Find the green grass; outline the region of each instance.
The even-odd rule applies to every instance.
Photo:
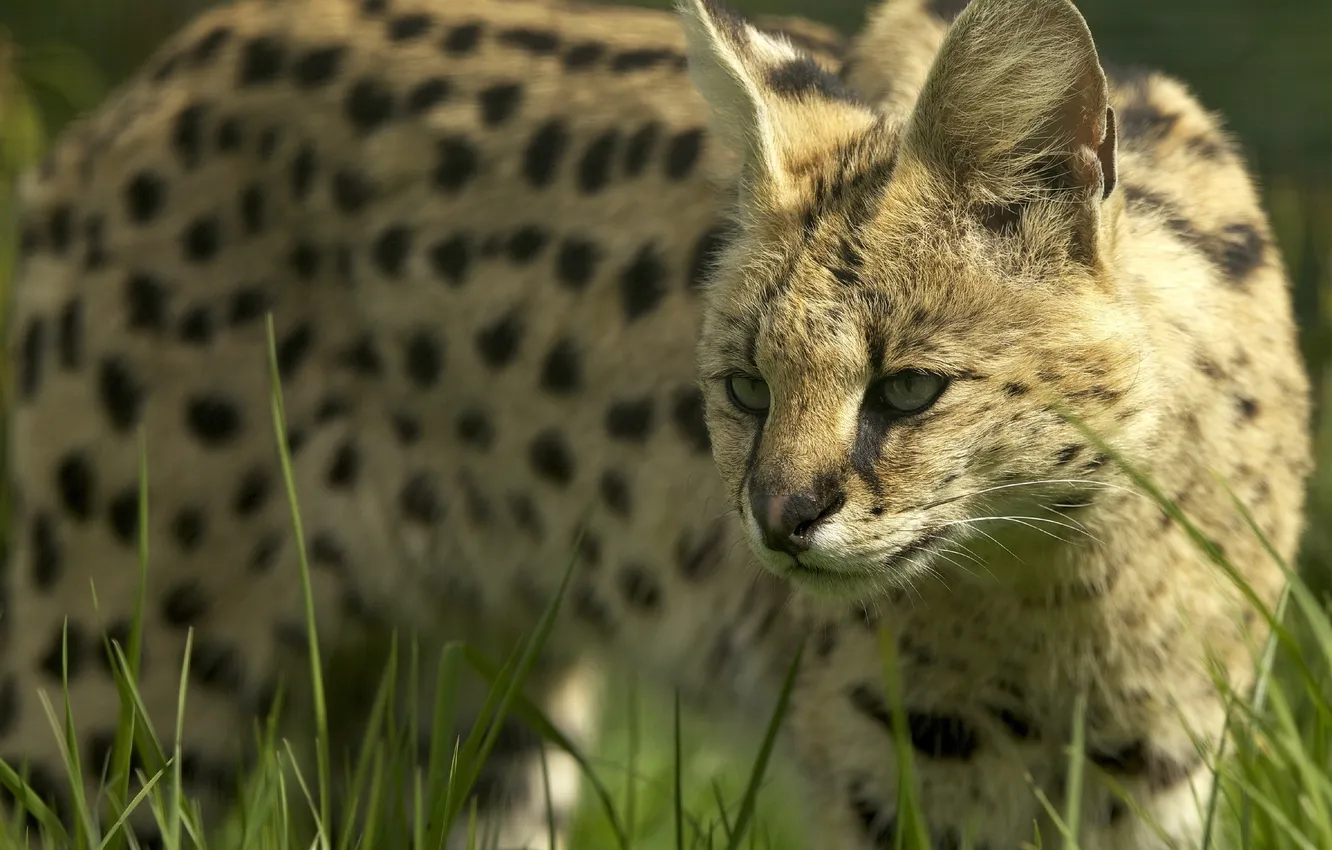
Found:
[[[784,850],[807,846],[791,781],[767,764],[771,734],[747,746],[726,745],[704,719],[683,713],[673,696],[623,678],[610,689],[610,713],[603,738],[593,752],[576,752],[516,690],[561,601],[557,595],[524,644],[508,659],[485,659],[472,647],[450,644],[439,657],[432,757],[418,772],[407,759],[414,748],[397,708],[417,706],[398,684],[417,680],[418,655],[408,637],[389,641],[382,680],[372,698],[365,738],[352,764],[335,763],[329,752],[329,712],[311,605],[306,608],[313,649],[309,677],[314,694],[308,742],[283,738],[275,718],[260,718],[253,728],[258,751],[236,815],[214,835],[202,835],[193,805],[181,791],[179,754],[162,743],[180,739],[181,727],[160,733],[135,690],[140,636],[137,623],[126,646],[107,646],[114,657],[122,699],[116,746],[100,794],[90,801],[75,787],[73,826],[63,827],[22,784],[22,765],[0,765],[0,780],[41,823],[37,844],[117,848],[131,847],[118,818],[128,810],[149,810],[161,826],[169,847],[269,848],[436,847],[451,822],[470,823],[466,797],[505,713],[518,714],[573,751],[588,775],[571,845],[578,850],[757,847]],[[1311,486],[1311,526],[1303,575],[1283,564],[1291,581],[1284,611],[1268,612],[1274,633],[1259,667],[1270,672],[1252,693],[1228,694],[1234,740],[1216,767],[1221,781],[1211,802],[1213,846],[1251,850],[1332,848],[1332,625],[1321,595],[1332,553],[1332,479],[1325,462],[1332,454],[1332,425],[1324,416],[1317,437],[1320,472]],[[1319,275],[1318,290],[1332,295],[1332,196],[1274,178],[1267,194],[1281,246],[1297,280]],[[2,293],[13,244],[13,213],[6,176],[36,159],[52,129],[6,68],[3,35],[0,31],[0,278]],[[1306,316],[1305,351],[1322,400],[1332,399],[1332,349],[1327,342],[1332,316]],[[35,75],[74,106],[89,105],[101,92],[84,68],[68,74],[41,65],[53,55],[39,53]],[[470,735],[453,739],[460,681],[475,673],[492,680],[491,696]],[[899,841],[904,850],[929,847],[923,821],[914,814],[909,746],[904,748]],[[1056,824],[1077,822],[1078,790],[1094,768],[1081,758],[1075,732],[1062,810],[1045,801]],[[69,775],[78,776],[85,757],[72,734],[71,705],[66,698],[47,706],[51,734],[63,742]],[[23,819],[20,811],[0,826],[0,846],[21,846]],[[891,642],[884,642],[884,685],[890,697],[898,692]],[[1041,837],[1040,847],[1077,847],[1077,835],[1060,830]],[[334,812],[333,791],[339,781],[355,791],[356,804]],[[1141,477],[1137,483],[1188,529],[1188,519]],[[286,467],[294,534],[300,539],[299,502]],[[1194,539],[1229,576],[1235,572],[1200,533]],[[153,569],[146,536],[140,543],[142,573]],[[115,814],[105,832],[91,814],[97,808]],[[281,394],[274,393],[274,424],[282,421]],[[189,724],[189,707],[182,687],[179,716]],[[783,712],[774,704],[769,733]],[[145,466],[152,461],[151,446],[142,446]],[[145,499],[139,529],[147,529]],[[302,563],[302,579],[308,592],[308,568]]]

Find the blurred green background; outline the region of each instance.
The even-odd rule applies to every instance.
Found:
[[[1332,396],[1332,297],[1332,0],[1075,0],[1088,19],[1103,56],[1117,63],[1157,67],[1187,81],[1208,107],[1220,111],[1256,167],[1293,280],[1304,349],[1318,391],[1320,471],[1311,484],[1311,513],[1303,560],[1304,571],[1317,590],[1332,591],[1332,498],[1332,428],[1324,422],[1322,401]],[[211,2],[207,0],[0,0],[0,296],[6,291],[13,232],[12,179],[18,169],[36,161],[46,143],[73,114],[94,107],[113,86],[130,74],[162,39]],[[748,13],[797,14],[824,21],[849,34],[859,29],[869,3],[864,0],[731,0],[735,6]],[[600,755],[605,762],[632,762],[637,724],[625,722],[634,713],[617,710],[614,731]],[[637,756],[639,770],[669,782],[669,753],[652,747]],[[692,756],[687,770],[694,775],[719,776],[715,755],[703,750]],[[669,728],[669,716],[649,707],[643,729]],[[638,814],[640,821],[669,820],[667,811],[645,802]],[[670,0],[639,0],[643,4],[666,8]],[[777,816],[771,823],[790,829],[788,818]],[[670,797],[647,792],[659,802]],[[438,0],[463,5],[470,0]]]

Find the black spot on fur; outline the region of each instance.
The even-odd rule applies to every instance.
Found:
[[[29,530],[32,557],[31,566],[31,579],[35,588],[41,591],[48,591],[58,583],[63,573],[64,562],[60,543],[57,538],[55,524],[48,514],[40,511],[34,514]]]
[[[159,332],[165,329],[167,323],[166,306],[167,294],[166,287],[154,276],[141,272],[134,272],[127,278],[125,290],[126,306],[129,327],[133,330],[146,330]]]
[[[577,390],[580,386],[582,373],[581,358],[576,345],[571,338],[563,337],[556,341],[547,353],[543,363],[540,381],[541,387],[552,394],[567,395]]]
[[[372,76],[364,76],[351,85],[345,100],[344,108],[347,117],[355,129],[363,133],[369,133],[381,127],[392,118],[394,106],[392,91],[382,79]]]
[[[439,140],[437,144],[437,160],[433,175],[434,186],[444,192],[453,193],[459,191],[471,179],[476,175],[479,165],[479,157],[475,150],[463,136],[451,136]]]
[[[979,740],[975,731],[961,718],[916,711],[907,711],[908,730],[914,748],[924,755],[935,758],[965,760],[971,758],[979,748]],[[886,705],[876,691],[863,683],[853,687],[849,694],[852,704],[862,713],[891,732],[894,728],[892,717]]]
[[[1000,707],[992,707],[988,710],[1007,730],[1010,735],[1017,740],[1028,741],[1039,740],[1041,736],[1031,719],[1011,709]]]
[[[193,580],[187,580],[167,591],[162,600],[161,613],[163,620],[170,626],[181,629],[196,625],[208,610],[207,598],[197,582]]]
[[[46,340],[47,336],[45,320],[38,316],[30,318],[23,335],[19,367],[19,384],[21,398],[30,399],[35,397],[40,389],[46,355]]]
[[[851,92],[845,88],[837,78],[826,72],[809,57],[800,57],[783,63],[767,71],[767,82],[771,91],[779,96],[793,99],[814,98],[849,101],[856,100]]]
[[[268,571],[275,563],[278,555],[281,550],[281,540],[275,536],[269,535],[259,539],[250,553],[248,564],[248,568],[252,573],[261,574]]]
[[[212,63],[224,46],[231,40],[233,33],[229,27],[219,25],[213,28],[198,40],[190,51],[191,57],[196,67],[202,68]]]
[[[249,40],[242,49],[239,62],[238,83],[241,87],[273,83],[281,73],[286,59],[286,48],[281,42],[270,36],[262,35]]]
[[[232,326],[239,326],[247,324],[261,318],[271,307],[268,296],[259,288],[247,287],[238,291],[232,296],[229,314],[229,320]]]
[[[528,225],[518,228],[509,239],[505,249],[510,260],[519,265],[525,265],[535,260],[547,242],[548,238],[545,232],[533,225]]]
[[[311,540],[309,550],[311,561],[317,567],[334,572],[341,572],[347,565],[347,556],[345,548],[333,533],[326,531],[320,531],[315,533]]]
[[[165,204],[166,192],[166,184],[156,172],[144,169],[135,173],[125,185],[123,195],[127,217],[134,224],[146,224],[151,222],[158,216]]]
[[[1137,740],[1121,748],[1111,751],[1092,751],[1088,753],[1089,760],[1113,776],[1145,779],[1152,790],[1159,791],[1172,787],[1185,780],[1197,767],[1196,763],[1178,762],[1152,750],[1143,740]]]
[[[537,55],[548,55],[557,51],[559,47],[559,40],[556,34],[549,31],[523,27],[518,27],[500,31],[497,35],[497,41],[504,45],[524,50]]]
[[[351,170],[340,170],[334,174],[332,182],[332,193],[335,206],[344,214],[351,215],[358,213],[369,203],[374,194],[374,188],[369,179],[359,171]]]
[[[913,747],[922,754],[935,758],[965,760],[970,759],[979,747],[979,741],[975,731],[960,718],[954,716],[933,714],[912,711],[907,714],[908,727]]]
[[[726,538],[724,530],[720,524],[715,524],[705,533],[695,535],[683,531],[677,540],[675,551],[676,565],[681,575],[688,581],[696,581],[701,580],[712,574],[720,565],[725,554],[723,548]]]
[[[258,185],[252,185],[245,188],[241,194],[239,204],[242,227],[245,233],[252,235],[260,233],[264,229],[266,218],[266,203],[263,191]]]
[[[193,396],[188,401],[186,407],[186,425],[196,438],[208,447],[218,447],[232,442],[240,433],[242,426],[242,417],[239,408],[231,398],[218,393],[206,393]]]
[[[435,385],[441,372],[443,363],[443,354],[439,342],[430,330],[420,329],[411,334],[404,345],[404,370],[408,378],[419,388],[426,389]]]
[[[360,463],[360,456],[353,442],[349,439],[341,444],[335,451],[326,473],[326,481],[330,487],[337,489],[347,489],[354,486],[359,475]]]
[[[424,524],[432,524],[443,518],[444,508],[433,476],[425,472],[418,472],[410,476],[404,484],[399,494],[399,507],[405,519]]]
[[[536,434],[529,446],[528,460],[537,476],[544,480],[561,487],[566,487],[572,481],[574,474],[574,463],[571,451],[565,438],[556,429],[546,429]]]
[[[200,638],[194,643],[190,674],[204,688],[228,694],[238,694],[243,687],[245,675],[240,654],[235,648],[207,638]]]
[[[628,605],[646,613],[655,613],[660,609],[662,602],[661,586],[648,567],[636,564],[626,564],[619,571],[619,584],[621,593]]]
[[[83,301],[76,295],[70,299],[61,310],[58,318],[57,343],[60,364],[62,368],[68,371],[75,371],[83,367]]]
[[[94,470],[85,452],[77,450],[73,450],[64,455],[58,463],[56,469],[56,488],[67,513],[72,517],[79,520],[86,520],[91,516],[96,487]]]
[[[59,682],[66,678],[72,683],[77,679],[86,658],[87,640],[82,627],[73,620],[56,628],[46,650],[38,663],[39,669],[53,680]]]
[[[106,263],[106,251],[104,242],[105,232],[105,221],[102,215],[91,215],[84,221],[85,244],[84,269],[90,271],[99,269]]]
[[[232,502],[232,509],[237,516],[242,518],[252,516],[261,509],[269,496],[272,488],[272,480],[267,471],[261,467],[256,467],[246,472],[241,481]]]
[[[525,494],[516,493],[509,495],[506,501],[511,515],[516,525],[525,532],[535,541],[541,541],[544,537],[544,523],[534,500]]]
[[[620,274],[621,301],[626,321],[632,322],[654,311],[666,292],[663,283],[666,271],[653,243],[643,245],[630,263]]]
[[[292,195],[295,200],[301,201],[308,197],[313,185],[318,166],[318,158],[313,146],[306,144],[301,147],[292,161],[290,177],[291,181]]]
[[[110,355],[102,361],[99,373],[99,396],[106,414],[115,431],[124,433],[132,429],[139,421],[145,391],[131,372],[127,363],[118,356]]]
[[[890,811],[885,812],[858,784],[853,784],[849,791],[849,803],[865,835],[877,850],[893,850],[897,845],[897,817]]]
[[[276,358],[279,375],[285,380],[291,380],[309,356],[313,347],[314,337],[313,325],[308,321],[302,321],[278,340],[276,348]]]
[[[600,252],[595,244],[585,239],[570,236],[563,241],[557,254],[556,265],[556,278],[563,285],[574,290],[583,290],[590,284],[595,275],[600,256]]]
[[[563,64],[566,70],[574,71],[587,69],[598,62],[606,53],[606,45],[600,42],[590,41],[573,45],[564,53]]]
[[[585,194],[595,194],[603,190],[609,183],[611,167],[619,137],[618,131],[612,129],[604,132],[593,139],[586,149],[577,169],[577,187]]]
[[[319,249],[308,241],[300,240],[292,248],[288,256],[288,264],[299,280],[310,281],[317,277],[320,269],[322,259]]]
[[[557,119],[553,119],[543,124],[532,136],[524,153],[524,173],[529,183],[535,188],[544,188],[550,185],[554,179],[561,160],[569,145],[569,134],[563,122]]]
[[[203,103],[191,102],[178,112],[172,126],[171,145],[185,170],[194,169],[200,162],[204,135],[204,118],[208,109]]]
[[[482,24],[474,22],[454,26],[445,36],[441,43],[443,50],[454,55],[459,56],[473,52],[478,45],[482,31]]]
[[[1231,283],[1240,284],[1265,261],[1267,241],[1253,224],[1235,223],[1226,226],[1204,245],[1204,251],[1209,259]]]
[[[18,686],[13,673],[6,675],[0,687],[0,736],[6,736],[11,733],[14,725],[18,718],[19,711]]]
[[[609,607],[590,583],[580,582],[570,589],[570,600],[575,616],[587,624],[604,638],[613,637],[616,629],[615,619]]]
[[[136,483],[123,489],[111,498],[108,504],[108,517],[113,534],[119,542],[128,547],[137,548],[138,542],[140,495],[138,484]]]
[[[184,552],[192,552],[197,550],[201,544],[206,530],[206,522],[203,512],[196,508],[183,508],[176,513],[171,522],[171,534],[179,548]]]
[[[651,159],[652,152],[661,134],[661,125],[655,121],[650,121],[632,133],[627,140],[624,153],[624,172],[627,177],[636,177],[645,170]]]
[[[484,412],[477,410],[469,410],[460,414],[457,420],[457,432],[459,439],[468,444],[484,450],[489,448],[493,444],[495,437],[495,428],[489,418]]]
[[[678,181],[687,178],[700,158],[702,149],[704,132],[702,128],[693,128],[681,132],[673,137],[668,143],[666,152],[664,170],[669,179]]]
[[[663,64],[671,63],[681,56],[677,51],[666,48],[640,48],[620,52],[612,58],[609,64],[610,69],[613,73],[622,74],[651,69]]]
[[[72,224],[71,219],[72,213],[70,207],[66,204],[60,204],[55,207],[48,216],[47,226],[49,243],[53,252],[60,255],[67,253],[70,244]]]
[[[186,260],[195,263],[204,263],[210,261],[216,254],[221,244],[220,226],[216,218],[208,215],[197,219],[187,226],[182,236],[182,249]]]
[[[512,117],[521,102],[523,91],[522,86],[516,83],[497,83],[481,90],[477,95],[481,116],[484,124],[493,127],[500,125]]]
[[[389,21],[387,29],[388,39],[393,42],[403,42],[413,40],[424,36],[433,24],[433,20],[430,15],[423,13],[410,13],[397,16]]]
[[[211,313],[204,306],[197,306],[187,310],[182,317],[178,330],[178,336],[182,342],[197,345],[205,345],[211,341],[215,330]]]
[[[639,399],[615,402],[608,408],[605,418],[605,426],[608,434],[615,440],[641,444],[645,442],[652,432],[654,407],[651,397]]]
[[[385,228],[374,241],[371,250],[372,260],[378,269],[390,278],[399,278],[403,274],[411,250],[413,237],[411,229],[404,225],[396,224]]]
[[[363,334],[341,351],[338,356],[338,361],[353,372],[364,377],[374,377],[383,373],[383,361],[372,336],[368,334]]]
[[[524,324],[520,313],[515,309],[505,314],[495,321],[481,329],[476,335],[476,345],[483,362],[492,369],[501,369],[509,364],[517,354],[524,330]]]
[[[434,271],[452,285],[457,286],[464,282],[470,263],[471,253],[467,236],[456,236],[436,242],[429,251],[429,260]]]
[[[216,143],[219,153],[233,153],[238,151],[242,144],[242,132],[239,120],[234,117],[228,117],[219,123],[216,132]]]
[[[409,114],[420,115],[425,113],[447,100],[453,92],[453,85],[449,80],[443,77],[432,77],[421,82],[412,87],[406,98],[405,105]]]
[[[614,470],[606,470],[602,475],[599,484],[599,491],[603,500],[612,513],[626,518],[630,516],[632,508],[632,500],[628,482],[622,474]]]
[[[330,44],[309,49],[300,55],[293,64],[292,77],[299,88],[312,89],[323,87],[335,80],[339,73],[347,52],[346,46],[341,44]]]

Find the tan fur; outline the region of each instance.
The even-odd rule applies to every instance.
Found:
[[[1194,741],[1214,750],[1223,708],[1210,678],[1213,658],[1243,692],[1263,630],[1231,584],[1196,546],[1059,412],[1069,410],[1150,475],[1221,548],[1269,607],[1277,598],[1282,576],[1212,474],[1228,480],[1285,560],[1295,555],[1309,463],[1307,386],[1296,348],[1284,270],[1244,166],[1217,124],[1176,82],[1151,74],[1122,74],[1107,87],[1083,20],[1065,0],[978,0],[949,28],[914,17],[930,8],[915,1],[885,4],[859,40],[849,76],[873,105],[836,104],[844,123],[829,128],[830,103],[804,113],[780,91],[752,91],[759,104],[788,103],[790,127],[764,127],[770,136],[797,136],[814,124],[827,143],[816,168],[764,161],[708,298],[699,356],[717,462],[761,560],[810,596],[856,603],[897,635],[926,816],[942,847],[969,831],[980,847],[1017,847],[1039,819],[1028,783],[1059,790],[1075,696],[1088,694],[1088,752],[1097,776],[1085,799],[1082,847],[1162,847],[1098,779],[1102,770],[1128,790],[1174,845],[1192,846],[1211,781]],[[867,659],[875,653],[875,630],[830,623],[824,657],[806,673],[798,720],[816,786],[857,797],[859,817],[891,836],[896,782],[882,749],[869,750],[825,703],[850,698],[862,712],[857,731],[889,723]],[[939,400],[924,412],[890,421],[873,412],[877,382],[907,368],[951,377]],[[736,66],[762,80],[762,50],[731,50],[693,71],[704,82]],[[737,374],[767,382],[767,411],[749,412],[728,400],[727,381]],[[801,500],[819,507],[797,515],[793,543],[767,543],[776,517]],[[718,102],[719,120],[785,114]],[[942,45],[926,75],[916,50],[921,42]],[[701,0],[683,6],[686,16],[716,16]]]
[[[807,22],[785,22],[789,43],[697,6],[685,14],[693,76],[718,109],[709,111],[686,76],[681,22],[659,12],[518,0],[247,2],[208,13],[165,46],[109,104],[72,130],[22,189],[24,251],[10,316],[16,390],[9,414],[14,502],[4,633],[0,757],[58,777],[57,749],[37,696],[59,686],[49,659],[66,617],[72,628],[71,691],[79,740],[86,748],[114,721],[115,692],[100,663],[100,638],[133,610],[137,572],[132,511],[140,429],[148,442],[150,559],[144,701],[161,729],[172,728],[185,624],[197,630],[184,745],[197,767],[189,785],[216,815],[237,747],[276,682],[299,683],[290,635],[303,610],[270,420],[263,309],[271,309],[288,374],[283,385],[321,636],[333,650],[391,626],[508,648],[556,587],[581,518],[591,521],[550,657],[533,689],[581,739],[595,720],[588,658],[625,661],[724,717],[767,717],[797,643],[812,637],[784,740],[809,788],[812,847],[890,847],[896,788],[872,625],[883,621],[896,633],[918,747],[956,747],[964,726],[974,753],[917,752],[925,808],[939,847],[967,830],[992,850],[1029,838],[1038,812],[1025,773],[1057,800],[1073,691],[1089,689],[1089,751],[1186,845],[1192,834],[1187,780],[1201,777],[1174,709],[1214,734],[1218,707],[1202,674],[1203,639],[1245,684],[1241,609],[1179,532],[1109,466],[1051,408],[1061,401],[1150,469],[1270,600],[1279,584],[1208,472],[1227,475],[1284,555],[1295,547],[1307,459],[1305,381],[1294,352],[1284,276],[1241,160],[1179,84],[1151,75],[1107,90],[1120,122],[1119,184],[1107,199],[1100,79],[1081,21],[1055,0],[990,0],[947,39],[957,73],[930,83],[954,94],[910,114],[947,25],[918,0],[892,0],[872,16],[842,86],[799,59],[814,44],[822,70],[836,68],[839,37]],[[848,467],[860,396],[875,376],[906,365],[956,376],[934,409],[882,441],[873,465],[880,492],[845,475],[846,500],[810,563],[837,573],[815,582],[754,539],[743,469],[752,456],[775,488]],[[544,843],[532,751],[518,748],[501,762],[529,791],[495,821],[509,846]],[[1084,807],[1087,848],[1156,846],[1095,784]],[[752,369],[771,384],[775,406],[756,452],[753,426],[728,407],[718,379]],[[900,540],[944,518],[985,532],[918,554],[902,572],[881,569]],[[1005,220],[1014,188],[1028,207],[1003,239],[976,223]],[[558,817],[572,807],[573,764],[555,763]],[[1013,157],[1052,163],[1067,185],[1032,180]],[[996,57],[1013,66],[1000,100],[986,100]],[[1063,483],[966,494],[1037,477]],[[786,578],[760,573],[742,541],[747,531],[762,562]],[[875,74],[892,66],[919,71],[901,84]],[[699,288],[730,238],[705,304]],[[1092,504],[1063,514],[1048,508],[1074,497]],[[1066,47],[1034,75],[1033,54]],[[1025,527],[977,516],[1033,516]]]

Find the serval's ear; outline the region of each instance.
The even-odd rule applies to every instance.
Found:
[[[1064,205],[1072,237],[1089,255],[1095,252],[1100,202],[1112,192],[1116,181],[1116,129],[1106,79],[1085,20],[1069,0],[974,0],[957,16],[937,55],[910,118],[905,149],[968,193],[972,199],[997,209],[1020,210],[1023,205],[1048,199]]]
[[[677,7],[684,23],[691,78],[712,108],[714,133],[741,158],[744,191],[762,195],[767,203],[779,203],[791,180],[809,169],[825,152],[865,131],[875,120],[875,114],[809,57],[781,37],[763,33],[715,0],[679,0]]]

